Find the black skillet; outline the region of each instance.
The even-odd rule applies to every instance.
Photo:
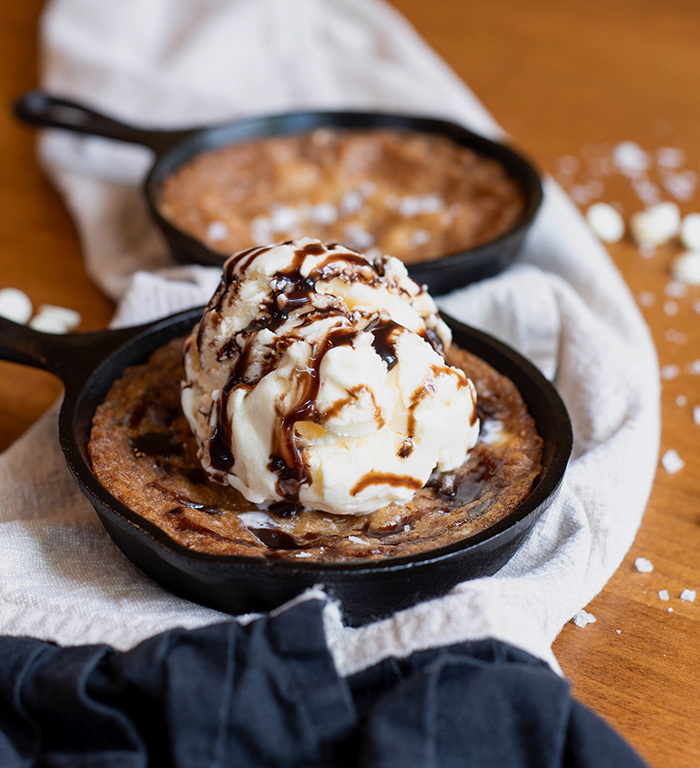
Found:
[[[174,338],[188,333],[202,313],[198,308],[140,327],[59,336],[38,332],[0,317],[0,358],[40,368],[56,374],[64,383],[65,395],[59,418],[59,439],[69,467],[85,496],[89,499],[114,542],[137,567],[172,592],[202,604],[233,614],[272,609],[317,583],[324,585],[329,594],[340,600],[347,623],[359,625],[444,593],[463,580],[494,574],[509,560],[541,513],[555,500],[570,454],[573,436],[567,411],[554,388],[537,369],[505,345],[446,316],[456,344],[476,354],[513,381],[521,393],[544,441],[542,471],[531,494],[511,514],[490,528],[448,546],[414,556],[346,564],[299,563],[282,560],[202,554],[187,549],[113,497],[94,477],[87,451],[92,415],[112,384],[127,366],[144,362],[155,349]]]
[[[499,238],[477,247],[409,266],[409,274],[420,284],[427,284],[433,295],[443,294],[463,285],[497,274],[512,262],[541,204],[542,190],[540,178],[530,163],[510,148],[477,135],[452,122],[424,117],[374,112],[332,112],[310,111],[246,118],[218,126],[171,131],[145,129],[124,124],[75,102],[50,96],[39,91],[29,91],[14,104],[17,116],[31,125],[61,128],[75,132],[105,137],[148,147],[156,154],[156,160],[145,181],[145,196],[153,218],[164,234],[177,261],[184,263],[198,263],[221,267],[226,257],[208,248],[203,242],[184,233],[161,215],[158,206],[159,191],[164,179],[197,154],[254,138],[308,132],[320,127],[353,129],[358,128],[391,127],[441,134],[484,155],[498,160],[520,187],[525,203],[522,215],[513,227]]]

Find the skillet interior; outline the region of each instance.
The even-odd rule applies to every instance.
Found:
[[[239,613],[271,609],[315,584],[323,584],[331,595],[341,600],[346,621],[357,626],[418,602],[444,593],[462,580],[493,574],[512,556],[539,515],[553,502],[571,451],[571,431],[568,415],[555,390],[534,367],[496,340],[445,317],[453,331],[455,343],[477,354],[512,380],[519,389],[543,439],[543,469],[530,496],[498,524],[460,542],[412,557],[346,564],[299,563],[242,557],[209,555],[188,550],[169,538],[161,529],[135,514],[105,490],[92,473],[87,451],[92,415],[111,385],[127,366],[144,362],[156,348],[189,331],[201,314],[201,308],[174,316],[145,329],[117,349],[95,368],[80,391],[68,390],[60,420],[61,441],[69,465],[115,543],[141,570],[175,593],[226,612]]]

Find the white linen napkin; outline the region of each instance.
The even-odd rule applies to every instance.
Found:
[[[565,622],[596,595],[620,563],[636,533],[654,476],[659,440],[659,390],[656,357],[650,337],[622,279],[573,206],[553,182],[548,181],[544,206],[517,264],[502,275],[441,298],[445,311],[506,341],[538,365],[556,385],[573,417],[575,451],[560,494],[512,560],[495,576],[461,584],[445,595],[358,630],[343,627],[337,605],[326,608],[326,634],[340,672],[348,675],[385,657],[466,640],[495,636],[556,664],[550,646]],[[127,121],[163,126],[203,124],[245,114],[305,107],[363,107],[447,116],[492,137],[500,132],[480,103],[392,8],[376,0],[127,0],[105,4],[87,0],[53,0],[42,19],[44,88],[90,103]],[[0,634],[27,634],[68,644],[105,641],[122,650],[159,631],[176,626],[194,627],[226,618],[222,614],[172,596],[141,574],[112,544],[67,471],[56,438],[56,411],[49,413],[0,458]],[[90,274],[110,296],[123,297],[113,324],[136,324],[207,300],[219,278],[215,271],[200,267],[161,269],[168,264],[166,248],[148,218],[138,184],[149,163],[147,151],[52,131],[41,138],[41,158],[77,220]],[[320,596],[316,589],[302,599]]]

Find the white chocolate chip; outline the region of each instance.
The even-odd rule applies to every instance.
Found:
[[[580,205],[585,205],[590,202],[590,198],[585,186],[581,185],[575,185],[570,189],[569,193],[574,202]]]
[[[680,374],[681,370],[679,366],[674,364],[664,365],[660,370],[660,375],[661,379],[666,380],[670,380],[676,378]]]
[[[680,600],[688,602],[694,602],[696,597],[696,590],[684,589],[680,595]]]
[[[696,404],[693,408],[693,416],[694,422],[698,425],[700,425],[700,406]]]
[[[688,286],[682,282],[673,280],[667,283],[664,288],[664,292],[668,297],[676,299],[683,298],[688,294]]]
[[[676,203],[669,202],[663,202],[641,211],[634,212],[630,220],[630,230],[636,242],[640,244],[660,245],[667,242],[678,233],[680,226],[680,211]]]
[[[599,202],[592,205],[588,208],[586,215],[587,220],[592,230],[602,241],[610,243],[617,242],[623,237],[625,230],[624,221],[618,212],[611,206],[606,203]]]
[[[426,195],[421,198],[422,211],[425,213],[438,213],[444,209],[444,204],[442,199],[435,195]]]
[[[350,224],[345,227],[344,233],[350,247],[362,252],[374,244],[374,236],[356,224]]]
[[[290,231],[299,224],[300,219],[298,211],[293,206],[278,206],[271,212],[270,225],[274,232],[285,233]]]
[[[681,345],[686,343],[687,339],[687,335],[683,332],[672,329],[668,329],[664,334],[664,338],[669,342]]]
[[[582,609],[573,617],[573,621],[577,626],[582,628],[586,627],[589,623],[595,623],[597,620],[593,614],[589,613]]]
[[[430,240],[430,234],[427,230],[421,229],[417,229],[411,234],[409,242],[412,247],[418,247],[427,244]]]
[[[252,221],[250,227],[251,231],[251,235],[256,245],[264,245],[270,242],[273,238],[273,233],[270,219],[264,216],[257,216]]]
[[[642,573],[649,573],[653,571],[654,567],[652,563],[646,558],[642,557],[638,557],[635,561],[635,566],[638,571]]]
[[[690,285],[700,285],[700,251],[686,251],[674,260],[671,266],[671,272],[674,279],[682,281]]]
[[[668,590],[664,589],[658,592],[659,599],[663,601],[668,601],[670,598]]]
[[[41,305],[38,310],[37,314],[32,318],[29,324],[32,329],[47,333],[62,334],[73,330],[79,326],[82,319],[80,313],[71,309],[54,305]]]
[[[29,321],[33,310],[31,301],[27,295],[21,290],[14,288],[5,288],[0,291],[0,316],[1,316],[20,324],[25,324]]]
[[[370,180],[366,179],[361,182],[358,187],[360,194],[365,197],[369,197],[376,192],[376,184]]]
[[[229,235],[229,231],[227,225],[221,221],[215,221],[210,223],[207,228],[206,237],[209,241],[214,242],[225,240]]]
[[[311,214],[311,220],[315,223],[322,225],[330,225],[336,222],[338,215],[337,207],[330,203],[319,203],[313,207]]]
[[[647,170],[651,164],[651,159],[648,153],[641,149],[638,143],[626,141],[616,145],[613,150],[613,159],[623,175],[630,176]]]
[[[670,169],[676,169],[681,167],[685,162],[686,157],[685,153],[682,149],[670,147],[665,147],[657,149],[656,153],[656,161],[658,166]]]
[[[662,465],[669,474],[674,474],[682,469],[685,465],[685,463],[674,449],[672,449],[665,452],[661,460]]]
[[[631,185],[638,197],[647,207],[651,207],[660,203],[661,195],[659,187],[648,179],[644,178],[636,178],[632,180]]]
[[[344,216],[350,216],[359,212],[363,205],[363,198],[359,191],[349,190],[344,193],[340,203],[340,213]]]
[[[668,316],[674,316],[678,314],[679,310],[679,306],[677,302],[673,300],[666,300],[663,305],[664,311]]]
[[[401,199],[398,210],[401,216],[405,218],[410,218],[418,215],[422,209],[420,198],[413,196],[406,196]]]
[[[694,197],[698,179],[697,174],[691,170],[687,169],[677,173],[667,172],[664,177],[662,183],[665,189],[677,200],[684,202],[688,202]]]
[[[500,420],[494,419],[484,419],[481,424],[481,427],[479,439],[483,444],[490,445],[496,443],[504,437],[503,424]]]
[[[32,318],[29,324],[31,328],[37,331],[54,334],[60,334],[67,333],[67,329],[64,324],[57,320],[53,317],[39,314]]]
[[[681,226],[681,240],[684,246],[690,250],[696,250],[700,251],[700,213],[690,213],[684,217]]]

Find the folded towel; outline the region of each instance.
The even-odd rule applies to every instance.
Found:
[[[553,381],[570,411],[574,429],[574,453],[557,501],[545,513],[517,554],[496,576],[463,583],[444,596],[357,630],[344,627],[338,607],[329,603],[325,611],[326,638],[339,671],[347,676],[392,655],[488,637],[502,640],[557,665],[549,647],[565,622],[600,591],[633,541],[653,479],[659,440],[659,398],[656,356],[646,328],[619,273],[560,189],[548,180],[544,205],[517,264],[500,276],[448,294],[439,303],[449,313],[506,341],[535,363]],[[245,114],[305,107],[376,108],[445,116],[492,137],[502,135],[484,108],[395,11],[378,0],[135,0],[96,5],[79,0],[53,0],[42,21],[44,88],[85,101],[128,121],[163,126],[204,124]],[[56,436],[56,414],[50,412],[0,458],[0,634],[27,634],[65,644],[105,642],[124,650],[156,632],[177,626],[193,627],[219,621],[222,614],[174,597],[139,573],[111,543],[86,500],[77,491],[65,467]],[[169,269],[165,245],[149,221],[138,184],[150,161],[146,150],[49,131],[41,139],[41,159],[76,217],[90,274],[109,295],[122,299],[114,324],[139,323],[207,300],[218,278],[214,271],[199,267]]]

